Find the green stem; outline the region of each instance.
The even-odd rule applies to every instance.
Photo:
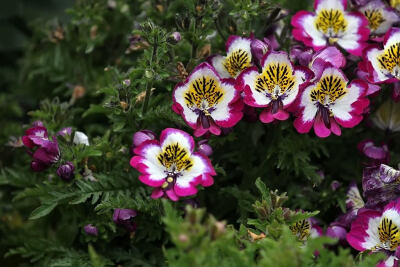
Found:
[[[142,109],[142,114],[144,115],[147,111],[148,106],[150,98],[152,85],[153,85],[153,78],[150,82],[150,84],[147,80],[146,85],[146,90],[145,97]],[[154,58],[156,58],[157,48],[158,41],[159,40],[155,39],[153,45],[153,52],[150,58],[150,60],[149,64],[151,68],[152,73],[153,72],[152,65]]]

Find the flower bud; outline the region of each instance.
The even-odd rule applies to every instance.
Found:
[[[263,42],[263,41],[256,39],[255,39],[251,41],[251,52],[256,59],[257,59],[260,63],[262,58],[269,49],[269,48],[268,44]]]
[[[130,86],[131,82],[130,79],[126,79],[123,81],[123,85],[128,86]]]
[[[156,135],[152,131],[148,130],[143,130],[136,132],[133,136],[133,145],[136,147],[140,145],[144,142],[149,140],[153,140],[156,139]]]
[[[332,181],[330,186],[331,186],[332,191],[336,191],[341,185],[341,183],[339,181],[335,180],[333,181]]]
[[[32,124],[33,127],[44,127],[44,125],[42,121],[38,120],[36,122],[35,120]]]
[[[201,139],[198,143],[198,152],[199,152],[203,154],[208,157],[208,156],[212,155],[213,151],[212,147],[208,144],[208,140],[206,139],[202,140]]]
[[[89,235],[96,236],[98,235],[98,231],[97,227],[96,227],[91,224],[87,224],[89,225],[85,225],[84,228],[85,233]]]
[[[331,225],[327,228],[326,233],[326,235],[332,238],[336,238],[337,239],[342,243],[342,242],[346,242],[346,236],[347,232],[345,228],[339,225]]]
[[[79,145],[79,144],[83,144],[89,146],[89,143],[87,135],[85,133],[78,131],[76,131],[74,136],[73,143]]]
[[[168,37],[167,41],[172,44],[177,44],[181,39],[181,34],[178,32],[174,32]]]
[[[118,225],[122,226],[127,230],[130,232],[134,232],[136,230],[136,226],[137,227],[135,222],[133,222],[133,218],[137,216],[137,212],[135,210],[127,209],[120,209],[118,208],[114,210],[113,219],[114,222]]]
[[[72,128],[70,127],[64,127],[66,128],[62,128],[59,132],[58,130],[57,135],[62,136],[64,137],[69,136],[72,134]]]
[[[66,162],[66,163],[62,165],[58,168],[56,172],[59,177],[64,180],[67,181],[71,180],[74,176],[74,170],[75,170],[74,166],[72,162]]]

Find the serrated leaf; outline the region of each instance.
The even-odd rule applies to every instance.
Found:
[[[32,211],[31,215],[30,215],[29,219],[33,220],[38,219],[49,214],[58,204],[57,202],[52,202],[48,203],[44,203],[39,207]]]

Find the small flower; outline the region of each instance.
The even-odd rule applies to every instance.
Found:
[[[169,36],[168,41],[169,42],[172,44],[176,44],[180,42],[181,38],[181,34],[178,32],[174,32]]]
[[[390,160],[390,155],[387,144],[382,144],[382,146],[375,146],[373,141],[369,139],[366,139],[358,144],[358,150],[367,157],[371,159],[370,163],[368,164],[371,166],[378,166],[381,164],[388,164]]]
[[[62,137],[70,136],[72,133],[72,127],[67,127],[63,128],[59,131],[57,133],[58,136],[64,136]]]
[[[42,121],[38,120],[36,122],[35,120],[32,124],[33,127],[44,127],[44,125]]]
[[[208,140],[207,139],[203,139],[198,142],[198,152],[202,153],[203,154],[208,157],[212,155],[213,151],[212,147],[208,144]]]
[[[389,255],[393,256],[398,248],[400,241],[400,200],[395,200],[386,205],[383,211],[365,210],[357,215],[357,217],[352,223],[350,232],[346,236],[348,243],[354,248],[359,251],[364,251],[369,250],[373,252],[384,251]]]
[[[369,75],[368,80],[374,83],[392,83],[400,81],[400,59],[398,51],[400,50],[400,28],[392,28],[384,35],[383,49],[380,49],[380,45],[372,45],[365,49],[364,54],[364,61],[359,64],[359,68],[365,71],[368,71]]]
[[[252,39],[247,37],[234,36],[232,35],[227,39],[226,46],[227,56],[216,55],[208,58],[207,60],[215,69],[222,78],[236,78],[241,72],[243,70],[251,66],[252,66],[252,60],[251,45]]]
[[[96,227],[91,224],[88,224],[84,226],[84,230],[86,234],[94,236],[97,236],[98,235],[98,231],[97,227]]]
[[[315,80],[309,86],[305,88],[299,100],[299,111],[298,116],[294,122],[295,127],[299,133],[308,133],[313,126],[316,135],[320,137],[328,137],[332,132],[337,135],[341,135],[341,130],[340,126],[347,128],[351,128],[360,123],[363,118],[362,114],[364,110],[369,104],[369,100],[365,97],[365,93],[367,86],[362,80],[354,80],[350,83],[341,70],[329,64],[324,66]]]
[[[374,0],[370,1],[358,9],[362,13],[363,13],[368,20],[371,35],[380,35],[386,33],[393,24],[399,21],[399,17],[396,12],[392,9],[388,7],[380,0]]]
[[[361,56],[365,43],[369,36],[368,21],[361,13],[355,12],[346,12],[347,0],[315,0],[314,5],[315,13],[304,11],[297,12],[292,18],[291,23],[294,28],[292,34],[295,39],[302,42],[306,45],[313,48],[317,51],[329,45],[337,44],[338,45],[352,54]]]
[[[245,104],[255,107],[263,107],[264,109],[260,115],[260,120],[265,123],[269,123],[275,120],[285,120],[289,118],[289,114],[286,110],[296,99],[302,85],[310,79],[312,75],[310,71],[304,68],[294,67],[290,61],[288,55],[284,52],[269,52],[263,59],[261,63],[262,67],[261,75],[256,67],[249,68],[241,73],[237,80],[236,87],[244,92],[244,100]]]
[[[184,83],[179,83],[175,88],[173,94],[173,110],[182,116],[189,126],[195,129],[194,136],[200,136],[209,132],[218,135],[221,133],[221,127],[226,128],[232,127],[239,122],[243,115],[242,112],[243,104],[241,100],[239,92],[235,89],[233,81],[229,79],[221,79],[212,66],[207,63],[202,63],[195,68]]]
[[[134,232],[136,230],[137,226],[133,219],[137,216],[137,212],[135,210],[129,209],[120,209],[118,208],[114,210],[113,216],[113,220],[116,224],[121,226],[125,228],[126,230],[130,232]]]
[[[126,80],[122,80],[124,81],[122,82],[124,86],[130,86],[131,82],[131,80],[129,79],[124,79]]]
[[[160,142],[156,140],[147,140],[134,150],[136,156],[132,157],[130,164],[140,172],[139,180],[145,184],[155,188],[151,196],[153,198],[159,198],[165,195],[172,200],[176,201],[181,197],[193,195],[197,193],[196,185],[201,185],[205,187],[213,185],[213,176],[217,174],[211,164],[210,160],[203,154],[194,152],[194,140],[190,135],[183,131],[171,128],[168,128],[162,131],[160,138]]]
[[[87,145],[85,146],[89,146],[89,141],[87,135],[85,133],[78,131],[76,131],[73,139],[73,143],[77,145],[82,144]]]
[[[62,179],[66,181],[70,181],[74,176],[74,170],[75,170],[74,166],[72,162],[66,162],[66,163],[62,165],[58,168],[56,172],[58,176]]]
[[[368,167],[364,169],[363,174],[362,182],[363,190],[364,195],[367,200],[365,206],[367,208],[380,209],[384,208],[382,207],[389,202],[398,198],[400,191],[400,171],[396,170],[393,168],[382,163],[379,167]]]
[[[50,140],[48,137],[47,129],[42,126],[36,126],[26,130],[25,134],[26,135],[22,137],[22,141],[25,146],[31,150],[27,152],[32,156],[31,168],[35,171],[41,171],[58,161],[60,157],[60,153],[57,141],[56,139]]]
[[[142,130],[137,132],[133,135],[132,142],[133,140],[133,145],[136,147],[142,144],[143,142],[151,140],[155,140],[156,138],[156,136],[152,131],[148,130]]]
[[[332,181],[330,186],[331,186],[332,191],[336,191],[341,185],[341,183],[339,181],[335,180]]]

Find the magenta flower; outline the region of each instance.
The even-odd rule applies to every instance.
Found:
[[[364,61],[359,64],[359,68],[369,73],[368,80],[373,83],[394,83],[400,81],[400,57],[399,53],[400,45],[400,28],[392,28],[384,35],[383,49],[381,49],[379,45],[372,45],[365,49],[364,54]]]
[[[71,136],[72,132],[72,127],[64,127],[66,128],[62,128],[59,132],[58,130],[57,135],[65,137],[70,136]]]
[[[126,230],[130,232],[134,232],[136,230],[137,226],[135,222],[133,221],[136,216],[137,216],[137,212],[135,210],[129,209],[120,209],[118,208],[114,210],[113,216],[113,220],[116,224],[121,226],[125,228]]]
[[[399,253],[397,252],[400,242],[400,200],[396,200],[386,205],[383,211],[367,210],[358,213],[357,217],[352,223],[350,232],[346,236],[348,243],[354,248],[359,251],[364,251],[368,250],[372,252],[383,251],[389,255],[388,261],[394,261],[389,256],[394,256]]]
[[[97,236],[98,235],[98,231],[97,227],[96,227],[91,224],[88,224],[84,226],[84,230],[86,234],[94,236]]]
[[[151,196],[153,198],[159,198],[165,195],[172,200],[176,201],[181,197],[193,195],[197,193],[196,185],[201,185],[205,187],[213,185],[213,176],[217,175],[209,159],[204,155],[193,151],[195,146],[193,138],[185,132],[177,129],[167,128],[161,132],[160,141],[154,140],[146,141],[134,150],[136,156],[132,157],[130,164],[140,172],[139,180],[145,184],[155,188]]]
[[[177,113],[181,115],[188,125],[195,129],[194,136],[200,136],[209,132],[216,135],[221,134],[221,127],[226,128],[232,127],[241,120],[243,104],[241,100],[239,91],[235,90],[233,79],[221,79],[212,66],[207,63],[202,63],[195,68],[184,83],[179,83],[175,88],[173,94],[173,110]]]
[[[380,35],[385,33],[391,28],[393,24],[399,21],[399,17],[397,13],[391,8],[387,6],[380,0],[373,0],[366,3],[362,6],[357,9],[364,14],[368,21],[371,36],[372,35]]]
[[[327,63],[325,66],[319,66],[321,74],[308,86],[304,90],[299,99],[299,109],[298,116],[294,122],[295,127],[299,133],[308,133],[313,126],[316,135],[320,137],[328,137],[332,132],[337,135],[341,135],[341,130],[340,126],[347,128],[351,128],[360,123],[363,118],[362,114],[365,108],[369,105],[369,101],[365,96],[367,86],[362,80],[354,80],[350,83],[341,70]]]
[[[382,146],[375,146],[373,141],[369,139],[368,139],[361,141],[358,145],[358,149],[360,152],[371,160],[369,164],[371,166],[378,166],[381,164],[388,164],[390,160],[390,155],[387,144],[382,144]]]
[[[291,23],[294,28],[292,32],[295,39],[302,42],[306,45],[313,48],[317,51],[329,45],[337,44],[348,52],[355,55],[361,56],[365,43],[369,36],[368,21],[361,13],[355,12],[346,12],[347,0],[315,0],[314,5],[315,13],[304,11],[297,12],[292,18]]]
[[[288,55],[284,52],[271,52],[264,56],[261,63],[262,67],[261,75],[256,67],[249,68],[241,73],[237,80],[236,87],[244,92],[244,101],[247,105],[255,107],[262,107],[264,108],[259,117],[262,122],[269,123],[275,120],[285,120],[289,118],[289,113],[287,109],[296,99],[302,85],[306,83],[312,76],[312,72],[303,67],[294,67],[290,61]]]
[[[58,161],[60,157],[60,153],[57,141],[56,139],[50,140],[48,137],[47,129],[42,126],[36,126],[26,130],[26,135],[22,137],[23,144],[28,148],[32,150],[27,152],[32,156],[31,168],[35,171],[41,171]]]
[[[215,69],[221,78],[235,78],[245,69],[252,66],[252,59],[251,46],[252,38],[236,36],[231,35],[228,39],[226,43],[226,50],[227,56],[215,55],[208,58],[206,62],[210,63]]]

